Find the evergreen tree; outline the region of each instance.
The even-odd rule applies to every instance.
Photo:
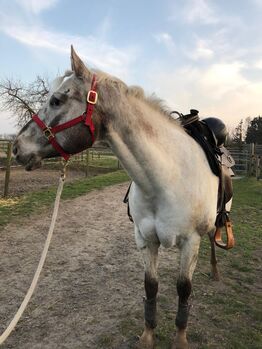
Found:
[[[252,143],[258,144],[262,144],[262,117],[260,116],[258,116],[251,120],[247,128],[245,142],[249,144]]]
[[[237,126],[236,127],[231,136],[231,140],[232,144],[238,145],[241,149],[243,142],[243,121],[241,118],[241,120]]]

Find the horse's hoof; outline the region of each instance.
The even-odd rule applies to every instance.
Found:
[[[173,344],[172,349],[189,349],[188,341],[187,340],[186,335],[186,331],[184,330],[179,330],[174,340]]]
[[[154,330],[146,327],[145,328],[141,337],[138,337],[138,342],[134,349],[154,349],[155,345],[154,332]]]
[[[190,349],[188,343],[189,342],[175,342],[172,346],[172,348],[170,349]]]

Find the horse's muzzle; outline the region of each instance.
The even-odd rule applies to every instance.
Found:
[[[26,171],[31,171],[41,167],[42,164],[41,159],[40,157],[35,155],[36,154],[30,155],[22,156],[18,154],[15,157],[17,163],[23,166],[24,166]]]

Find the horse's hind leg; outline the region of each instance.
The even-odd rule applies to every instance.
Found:
[[[215,247],[215,241],[214,236],[215,232],[213,231],[212,231],[208,233],[210,241],[211,251],[211,257],[210,261],[211,265],[211,278],[216,281],[219,281],[220,278],[219,273],[217,266],[216,252]]]
[[[158,290],[158,278],[157,274],[158,264],[158,252],[159,244],[152,244],[143,249],[142,250],[143,257],[145,269],[145,277],[144,281],[146,297],[144,301],[144,311],[145,325],[143,333],[139,341],[139,345],[136,347],[138,348],[154,349],[154,329],[157,325],[156,318],[156,298]]]
[[[188,344],[186,336],[186,331],[189,313],[189,307],[188,300],[191,293],[192,283],[191,284],[192,277],[197,261],[198,254],[200,242],[200,236],[197,234],[193,234],[182,243],[179,247],[181,251],[180,270],[179,276],[177,282],[177,292],[179,297],[178,304],[178,310],[176,320],[177,334],[172,349],[188,349]]]

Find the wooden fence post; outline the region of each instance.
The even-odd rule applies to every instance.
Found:
[[[248,176],[254,176],[255,172],[256,160],[256,158],[254,154],[252,154],[249,160],[248,165]]]
[[[87,177],[89,173],[89,149],[87,149],[86,152],[85,160],[86,164],[85,169],[85,176]]]
[[[5,179],[4,192],[4,197],[7,197],[8,195],[9,184],[10,178],[11,163],[12,153],[12,142],[8,142],[7,154],[6,165]]]
[[[261,178],[261,157],[259,156],[257,156],[256,161],[256,179],[259,181]]]

